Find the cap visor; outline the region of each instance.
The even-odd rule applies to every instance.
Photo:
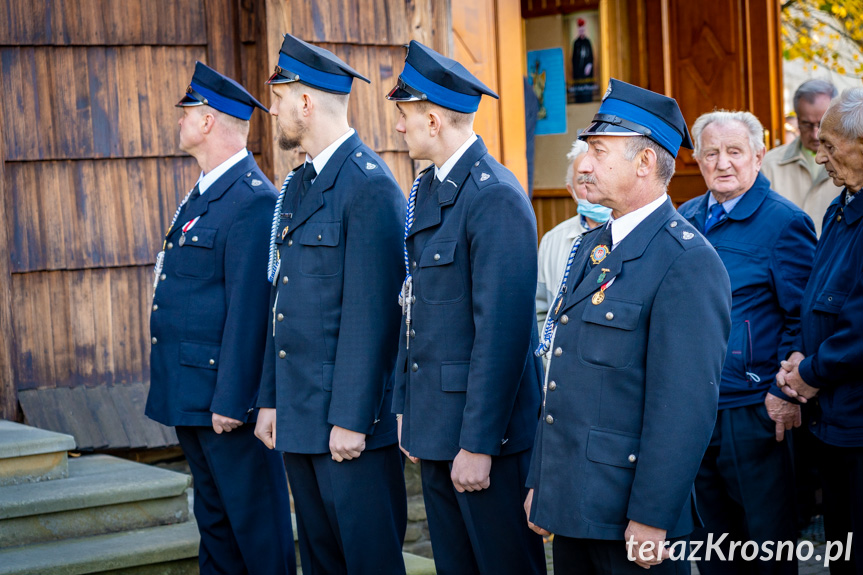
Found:
[[[264,83],[268,85],[277,84],[290,83],[296,81],[285,76],[277,72],[276,72]]]
[[[174,106],[178,107],[182,107],[202,105],[204,104],[202,102],[187,94]]]
[[[593,135],[622,136],[638,136],[642,134],[617,125],[606,122],[593,122],[583,131],[577,136],[580,138]]]
[[[416,96],[401,88],[401,87],[397,85],[387,94],[386,99],[394,101],[402,101],[406,102],[413,101],[419,101],[423,99]]]

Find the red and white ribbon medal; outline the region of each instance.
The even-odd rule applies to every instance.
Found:
[[[182,233],[178,243],[181,247],[185,244],[186,240],[186,234],[197,222],[201,216],[198,216],[191,220],[184,225],[182,229]]]

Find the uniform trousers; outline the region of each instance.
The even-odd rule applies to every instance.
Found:
[[[651,575],[689,575],[691,571],[690,562],[685,558],[678,560],[666,559],[661,563],[646,570],[629,559],[628,550],[625,541],[615,540],[595,540],[570,538],[555,534],[553,542],[554,575],[643,575],[647,572]],[[669,539],[669,546],[681,541],[687,542],[686,550],[688,550],[688,537]],[[681,552],[676,548],[671,551],[677,556]],[[631,552],[635,557],[637,552],[633,546]]]
[[[423,493],[437,575],[528,575],[546,573],[544,550],[541,537],[529,529],[522,504],[528,492],[525,486],[530,460],[530,449],[520,453],[492,458],[489,488],[476,492],[457,493],[451,479],[452,461],[421,461],[421,470]]]
[[[724,534],[728,534],[720,548],[726,559],[730,558],[730,543],[753,541],[759,546],[758,557],[763,555],[761,543],[772,540],[774,552],[778,541],[796,542],[796,494],[790,432],[781,443],[775,440],[775,426],[762,401],[757,404],[719,410],[714,430],[695,482],[697,506],[705,526],[694,531],[692,541],[705,541],[702,549],[706,549],[710,533],[714,542]],[[736,547],[733,560],[720,560],[714,553],[708,562],[703,551],[698,566],[701,575],[797,574],[797,562],[783,554],[783,561],[746,561],[741,558],[741,547]]]
[[[837,561],[830,564],[830,575],[863,575],[863,447],[839,447],[827,444],[816,438],[819,470],[822,483],[825,536],[828,541],[841,541],[844,545],[850,532],[852,536],[852,552],[849,561]],[[842,560],[846,556],[843,549]]]
[[[176,432],[194,479],[194,513],[201,534],[199,561],[201,575],[293,575],[297,571],[290,514],[290,504],[284,465],[278,453],[268,450],[254,435],[255,423],[247,423],[229,432],[218,434],[210,427],[176,427]]]
[[[362,452],[359,458],[338,463],[331,459],[331,454],[303,454],[285,453],[284,458],[295,506],[303,575],[364,575],[368,574],[399,575],[405,573],[402,551],[407,521],[406,492],[402,460],[397,444]]]

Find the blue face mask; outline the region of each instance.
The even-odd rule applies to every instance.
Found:
[[[611,208],[596,204],[591,203],[583,199],[578,199],[577,202],[578,205],[577,210],[578,214],[599,223],[604,223],[609,220],[611,213]]]

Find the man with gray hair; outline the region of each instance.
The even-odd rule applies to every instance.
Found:
[[[847,90],[831,104],[823,118],[817,162],[825,167],[834,184],[845,187],[827,210],[811,274],[801,303],[801,332],[776,377],[777,383],[788,396],[816,405],[806,426],[816,438],[818,462],[823,488],[825,534],[828,541],[854,542],[850,561],[831,563],[831,573],[863,573],[863,416],[863,346],[860,341],[863,324],[863,200],[859,199],[863,185],[863,87]]]
[[[566,188],[577,204],[577,215],[560,223],[545,234],[540,242],[538,254],[538,277],[536,297],[536,311],[539,333],[542,334],[549,308],[558,290],[573,243],[579,239],[583,233],[608,221],[611,212],[610,208],[589,202],[585,197],[585,184],[574,182],[574,175],[583,156],[588,150],[587,144],[581,140],[575,140],[566,157],[569,161],[565,179]]]
[[[809,80],[799,86],[793,97],[793,104],[801,135],[790,143],[772,149],[764,157],[761,170],[771,183],[773,189],[803,209],[814,221],[816,232],[820,236],[823,217],[829,204],[839,193],[841,189],[834,185],[824,168],[815,162],[815,156],[819,146],[818,136],[822,117],[831,101],[838,93],[834,85],[824,80]]]
[[[731,333],[720,383],[717,421],[695,483],[697,499],[705,526],[693,533],[693,541],[718,540],[726,532],[725,550],[734,542],[796,541],[796,516],[792,458],[789,442],[783,441],[786,430],[800,425],[800,407],[771,383],[776,369],[789,352],[800,327],[800,304],[815,252],[816,237],[811,219],[800,208],[770,189],[770,183],[759,172],[764,151],[762,123],[750,112],[713,111],[698,118],[692,128],[696,159],[707,186],[707,193],[682,205],[678,211],[712,243],[728,271],[732,286]],[[756,567],[737,556],[734,561],[701,561],[698,568],[703,575],[728,572],[797,573],[796,560],[764,561]]]

